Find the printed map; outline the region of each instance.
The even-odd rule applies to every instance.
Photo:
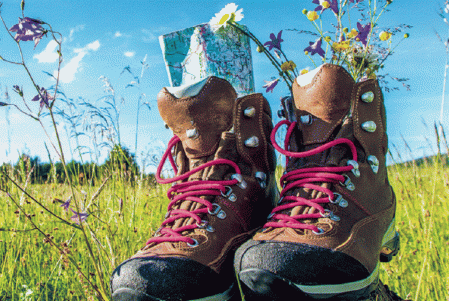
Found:
[[[161,36],[159,38],[171,86],[174,87],[191,84],[212,75],[226,79],[233,85],[239,96],[247,95],[254,92],[254,82],[250,43],[249,38],[230,26],[222,28],[215,32],[212,31],[208,23],[206,23]]]

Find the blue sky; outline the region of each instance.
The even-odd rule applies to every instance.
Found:
[[[121,135],[122,143],[134,153],[137,101],[141,92],[146,94],[144,101],[152,108],[140,107],[138,156],[156,148],[163,149],[172,134],[165,128],[157,110],[156,97],[161,88],[169,84],[158,40],[159,35],[207,22],[230,1],[174,1],[113,1],[27,0],[25,16],[41,19],[49,23],[64,36],[63,48],[64,62],[62,66],[61,87],[67,97],[76,99],[80,97],[93,103],[105,95],[103,83],[99,78],[103,76],[109,78],[119,99],[124,98],[120,113]],[[392,27],[399,24],[411,25],[410,38],[404,41],[387,61],[384,71],[400,78],[409,78],[411,92],[404,89],[385,94],[390,147],[395,154],[393,144],[399,149],[403,157],[407,158],[402,136],[409,143],[416,157],[433,154],[426,140],[435,141],[433,133],[433,122],[439,119],[445,59],[445,48],[435,35],[435,30],[447,40],[449,28],[437,14],[444,1],[395,0],[389,7],[391,11],[383,15],[379,21],[379,27]],[[313,38],[286,29],[314,30],[310,23],[301,12],[305,8],[311,10],[316,6],[310,1],[271,1],[265,0],[251,1],[233,1],[243,10],[244,18],[240,23],[246,25],[263,42],[269,40],[269,35],[283,30],[283,51],[301,68],[314,67],[302,51]],[[3,106],[0,110],[0,162],[16,161],[20,152],[40,156],[44,161],[48,161],[44,143],[47,139],[39,124],[23,115],[13,108],[8,111]],[[54,61],[53,45],[45,37],[34,51],[32,43],[23,44],[26,61],[40,86],[49,87],[53,82],[42,71],[53,73],[58,65]],[[12,91],[12,85],[22,85],[28,100],[36,94],[32,89],[24,71],[20,67],[0,62],[0,101],[4,101],[4,93],[7,88],[13,102],[23,107],[21,100]],[[265,93],[262,84],[277,73],[266,59],[257,53],[252,44],[256,92],[263,92],[271,104],[274,113],[278,110],[280,97],[288,93],[284,85],[278,85],[273,93]],[[20,0],[7,0],[3,2],[2,15],[9,27],[17,23],[20,13]],[[18,60],[17,47],[2,27],[0,31],[0,55],[11,60]],[[133,78],[127,73],[120,74],[125,66],[130,66],[137,76],[141,74],[141,62],[145,56],[148,66],[143,75],[140,88],[124,88]],[[70,147],[74,148],[74,140],[69,144],[61,124],[65,153],[70,157]],[[446,103],[443,124],[449,130],[449,98]],[[88,145],[91,138],[81,137],[81,143]],[[32,109],[36,111],[39,107],[34,103]],[[393,44],[400,38],[394,37]],[[51,156],[56,159],[53,150]]]

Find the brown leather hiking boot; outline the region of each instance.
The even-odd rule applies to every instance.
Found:
[[[184,89],[176,88],[164,88],[158,95],[158,108],[163,119],[174,133],[157,171],[156,177],[159,183],[176,183],[167,191],[170,202],[164,222],[157,232],[137,254],[116,268],[111,279],[112,300],[228,300],[231,296],[232,287],[235,280],[233,261],[235,250],[263,226],[278,197],[274,172],[276,166],[274,148],[267,142],[273,128],[269,104],[261,94],[254,94],[238,98],[232,86],[225,80],[215,77],[210,78]],[[162,179],[160,175],[162,167],[168,158],[177,176],[170,179]]]
[[[385,159],[387,148],[386,120],[382,94],[376,79],[355,83],[350,74],[340,66],[326,64],[310,73],[299,77],[293,86],[294,110],[293,114],[295,120],[283,120],[274,128],[271,139],[276,149],[287,156],[286,171],[281,179],[282,192],[280,200],[263,229],[236,251],[235,268],[241,281],[249,288],[248,295],[256,295],[258,299],[281,300],[287,299],[306,300],[322,299],[341,300],[356,300],[367,297],[377,287],[379,260],[388,262],[399,249],[399,237],[394,225],[395,207],[395,195],[388,181]],[[283,148],[279,147],[274,140],[276,132],[282,124],[288,127]],[[299,86],[297,81],[305,79],[309,83]]]

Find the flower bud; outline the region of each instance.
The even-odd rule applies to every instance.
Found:
[[[304,55],[308,55],[309,52],[307,51],[303,52],[306,54]]]
[[[327,42],[330,42],[331,41],[331,37],[329,36],[327,36],[323,39]]]
[[[408,38],[409,36],[409,34],[407,32],[405,35],[404,33],[404,38]]]
[[[8,104],[3,102],[0,102],[0,107],[5,106],[9,105]]]
[[[25,5],[25,1],[23,0],[21,2],[21,10],[24,11]]]
[[[349,30],[346,26],[344,29],[343,27],[343,32],[347,33]]]
[[[257,52],[261,53],[264,52],[265,48],[262,46],[258,46],[257,48]]]
[[[307,9],[303,9],[302,12],[304,15],[307,15],[308,11]]]
[[[323,1],[321,4],[322,7],[327,9],[328,7],[329,9],[330,5],[328,1]]]

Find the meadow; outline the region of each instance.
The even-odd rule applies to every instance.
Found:
[[[23,153],[18,161],[0,165],[0,273],[0,301],[99,300],[110,300],[109,278],[114,268],[141,248],[159,227],[164,218],[169,201],[166,196],[169,185],[158,185],[145,168],[156,163],[160,157],[161,149],[150,149],[145,155],[132,154],[122,146],[120,128],[120,110],[125,101],[114,89],[108,78],[102,77],[106,94],[95,102],[67,97],[59,87],[59,71],[62,65],[62,36],[47,23],[36,19],[24,18],[6,31],[17,44],[22,61],[15,62],[2,58],[7,63],[23,66],[38,94],[29,101],[19,83],[12,88],[13,96],[23,100],[24,107],[18,106],[5,90],[0,106],[6,110],[7,125],[10,126],[8,111],[13,107],[41,125],[49,139],[48,163],[40,163],[39,159]],[[393,291],[407,300],[449,300],[449,158],[449,149],[443,129],[435,126],[437,152],[433,156],[415,160],[412,151],[405,154],[397,151],[389,156],[393,162],[388,168],[390,181],[397,198],[397,229],[400,233],[401,251],[391,262],[382,265],[380,279]],[[57,43],[58,71],[53,77],[55,84],[47,90],[38,86],[26,65],[19,41],[34,41],[36,46],[45,34]],[[349,45],[338,40],[333,51],[340,57],[354,61],[336,61],[363,72],[354,77],[373,76],[393,50],[382,46],[383,60],[358,61],[356,56],[340,56]],[[127,67],[121,72],[131,76],[131,82],[124,88],[135,87],[137,94],[136,129],[139,124],[139,108],[149,106],[139,82],[148,66],[145,58],[141,63],[140,76]],[[89,162],[66,162],[60,136],[65,134],[72,158],[90,158]],[[376,23],[373,17],[369,24],[359,29],[362,40],[353,40],[353,44],[364,42]],[[281,75],[289,77],[296,65],[285,58],[285,62],[279,65]],[[339,34],[356,37],[354,33],[343,28],[339,18]],[[311,23],[318,19],[317,12],[304,10]],[[322,51],[320,39],[306,49]],[[108,151],[108,158],[102,164],[101,152]],[[385,32],[381,41],[389,40],[391,33]],[[53,160],[49,148],[56,151],[58,158]],[[136,130],[134,149],[138,149],[138,135]],[[386,0],[382,10],[376,19],[392,1]],[[279,179],[283,171],[280,165],[276,171]],[[9,129],[8,137],[1,142],[11,144]],[[31,101],[35,101],[34,112],[28,105]],[[259,43],[258,51],[268,53]],[[22,16],[25,1],[21,1]],[[271,43],[281,43],[276,38]],[[331,38],[322,36],[329,43]],[[85,145],[85,138],[92,143]],[[271,54],[272,62],[276,60]]]
[[[165,196],[168,186],[156,184],[151,178],[126,178],[118,172],[107,175],[97,185],[73,184],[73,191],[67,183],[48,182],[43,184],[29,184],[29,176],[23,182],[12,169],[3,173],[0,200],[3,209],[0,214],[0,300],[109,300],[108,280],[113,268],[140,249],[156,230],[163,219],[168,201]],[[400,296],[412,300],[449,300],[449,234],[447,230],[449,217],[448,197],[449,193],[449,164],[447,155],[439,155],[434,157],[397,163],[389,166],[389,178],[397,196],[397,228],[401,236],[401,251],[390,263],[382,265],[381,280]],[[73,213],[61,206],[73,192],[72,207],[76,202],[90,214],[79,226],[75,218],[71,220]],[[11,178],[6,180],[9,171]]]

